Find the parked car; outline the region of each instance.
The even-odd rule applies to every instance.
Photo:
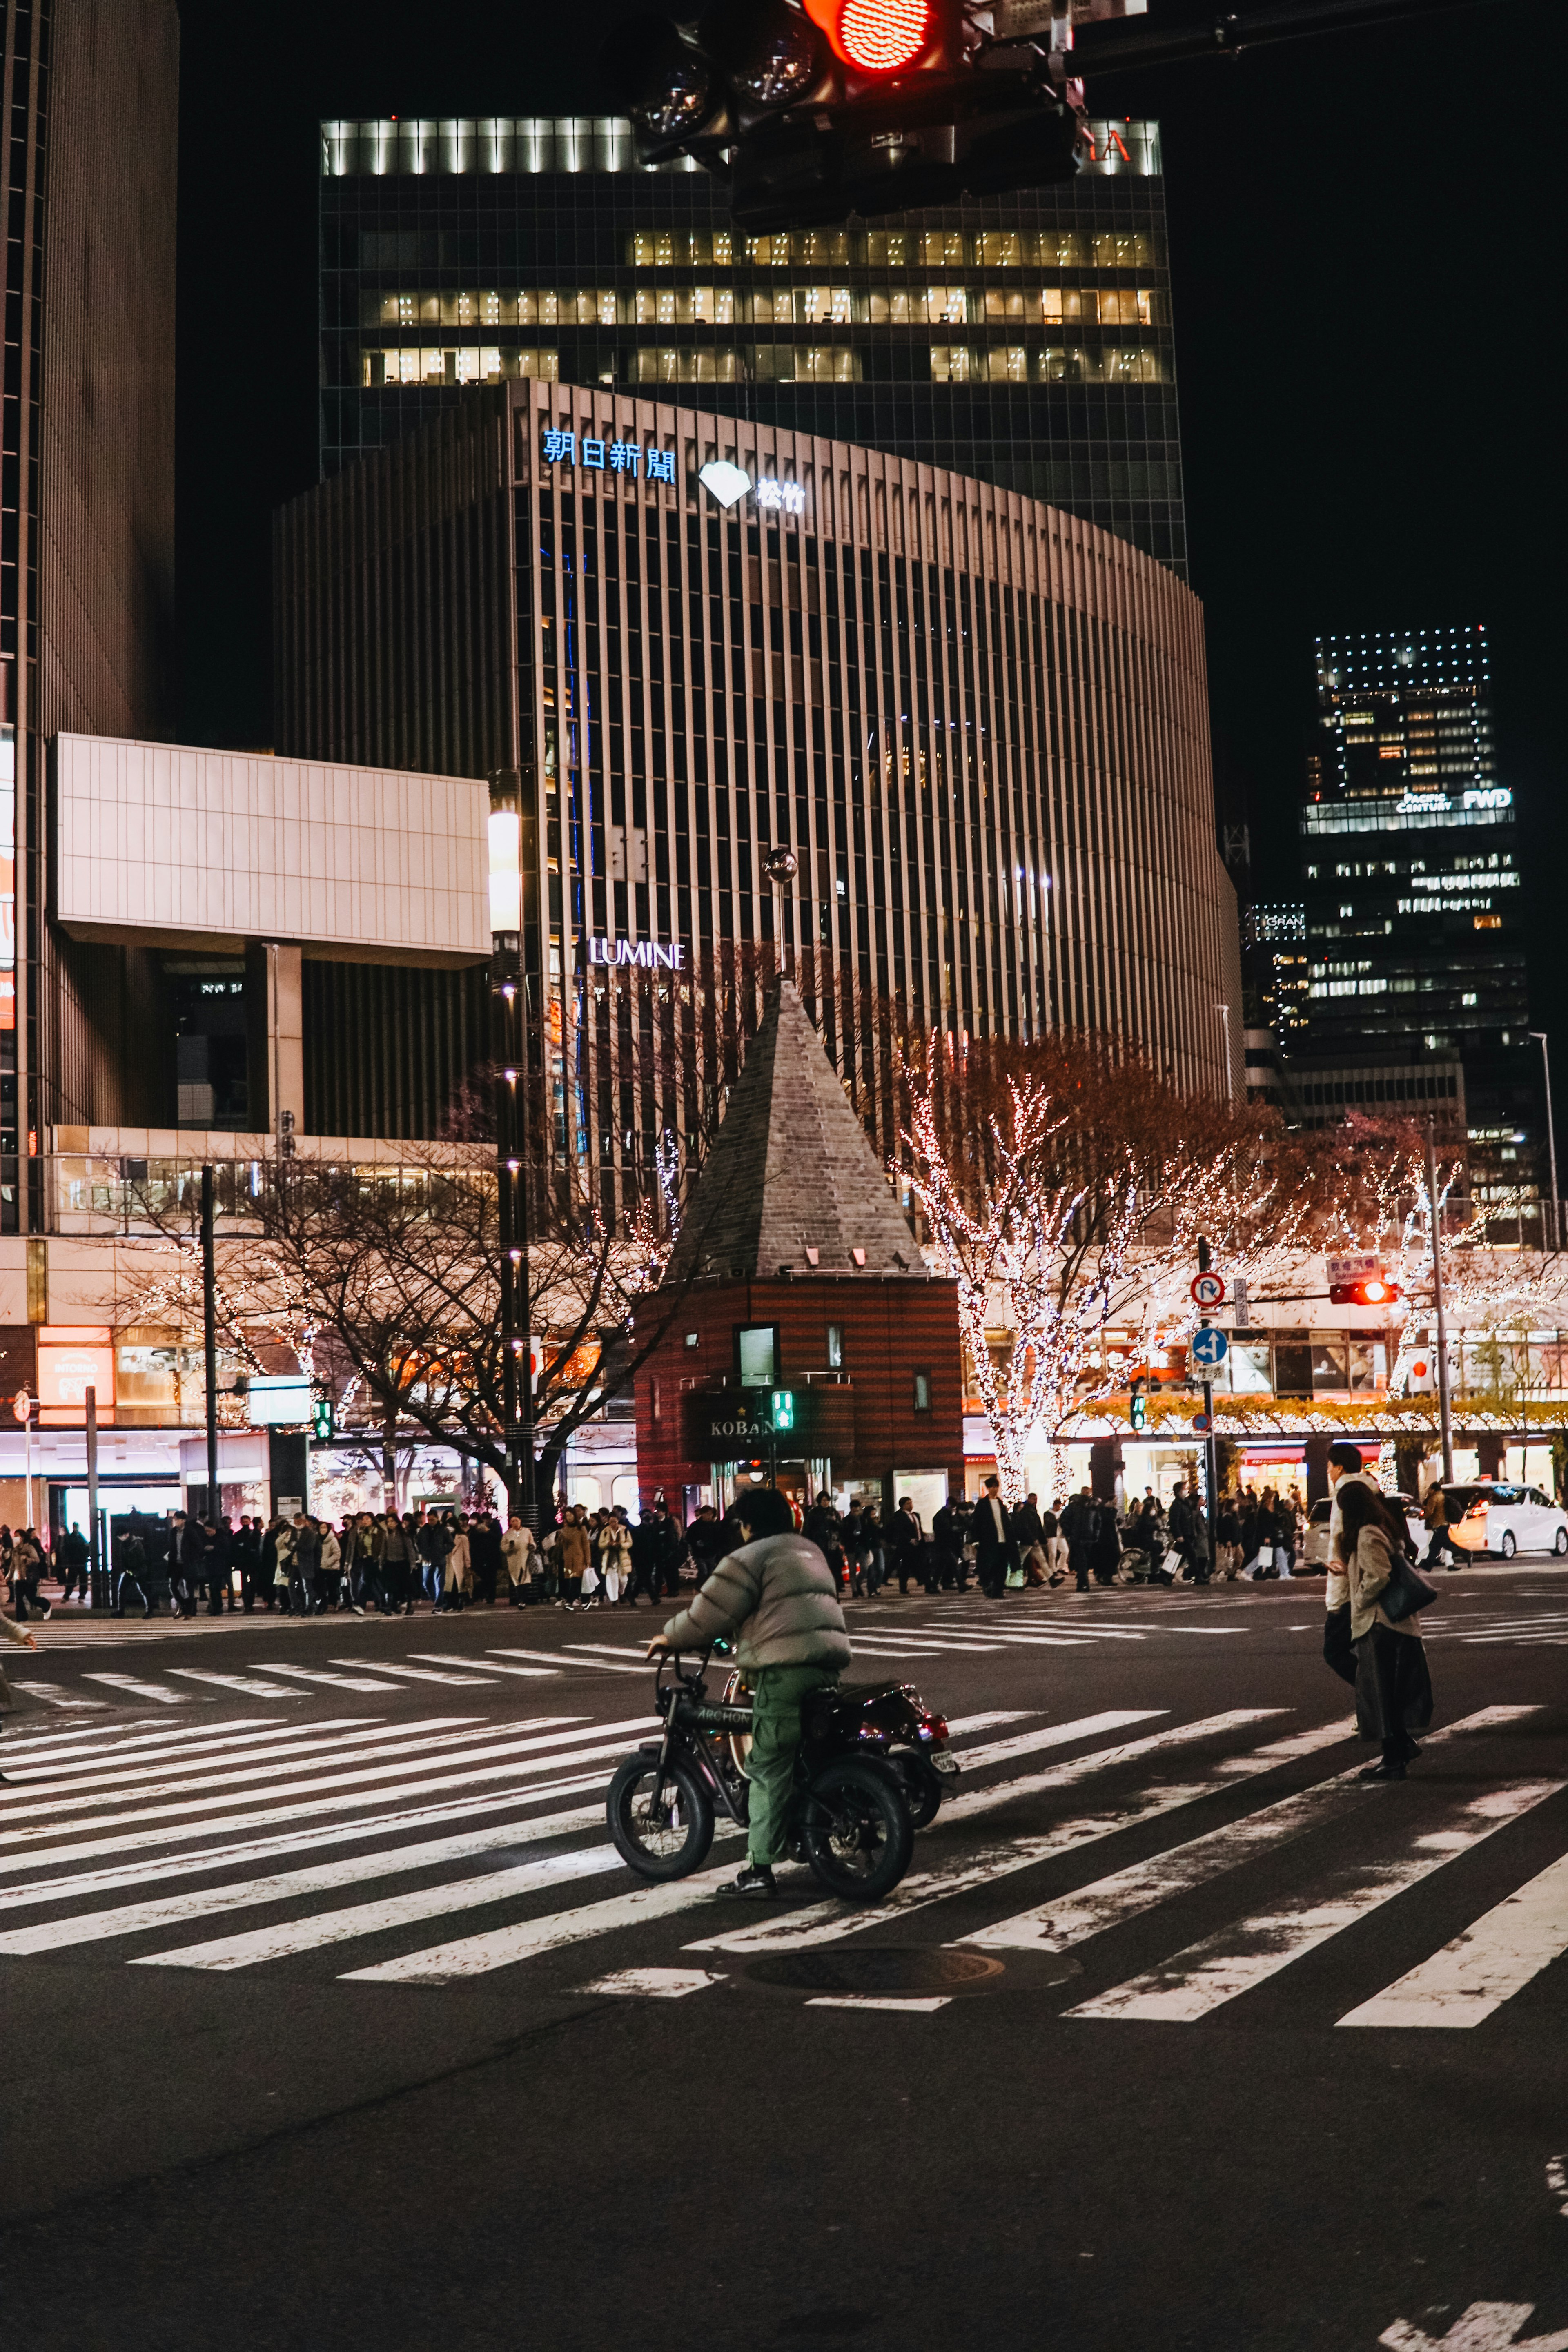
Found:
[[[1325,1573],[1330,1566],[1330,1530],[1332,1505],[1331,1497],[1321,1497],[1310,1507],[1300,1573]],[[1425,1552],[1426,1538],[1419,1506],[1409,1496],[1398,1495],[1386,1498],[1398,1503],[1404,1511],[1411,1538],[1419,1556]]]
[[[1550,1552],[1560,1558],[1568,1555],[1568,1513],[1536,1487],[1483,1480],[1444,1487],[1455,1548],[1479,1555],[1489,1553],[1511,1559],[1520,1551]]]

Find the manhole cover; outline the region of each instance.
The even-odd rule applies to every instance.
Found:
[[[754,1961],[744,1972],[749,1980],[761,1984],[823,1993],[891,1993],[949,1992],[1002,1976],[1004,1963],[979,1953],[951,1948],[889,1948],[847,1950],[814,1949],[778,1955]]]

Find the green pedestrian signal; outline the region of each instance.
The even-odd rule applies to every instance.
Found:
[[[775,1432],[792,1431],[795,1425],[795,1401],[792,1391],[773,1391],[772,1396],[772,1426]]]
[[[1145,1430],[1147,1425],[1147,1402],[1138,1383],[1134,1381],[1130,1391],[1130,1420],[1132,1430],[1139,1432]]]
[[[333,1405],[329,1398],[319,1396],[313,1400],[311,1414],[313,1435],[319,1442],[331,1442],[335,1436],[335,1420]]]

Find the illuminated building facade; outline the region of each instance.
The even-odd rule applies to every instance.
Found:
[[[1139,121],[1090,125],[1094,153],[1075,182],[899,219],[753,237],[733,232],[722,186],[693,167],[638,168],[624,120],[570,119],[337,121],[321,125],[321,467],[325,476],[416,428],[470,383],[521,377],[605,387],[799,435],[875,447],[1047,501],[1132,543],[1184,576],[1184,521],[1158,125]]]
[[[1118,1037],[1187,1089],[1222,1094],[1241,1076],[1240,971],[1234,890],[1215,847],[1201,607],[1165,566],[1058,509],[908,459],[647,398],[528,379],[473,389],[422,430],[319,486],[282,512],[276,548],[279,750],[492,778],[499,830],[521,845],[524,880],[504,932],[521,924],[556,1151],[645,1196],[656,1151],[705,1125],[739,1065],[715,1025],[715,992],[776,959],[775,898],[763,861],[787,848],[798,868],[779,896],[786,952],[832,979],[812,1005],[844,1077],[877,1095],[886,1054],[858,1007],[894,1000],[915,1028],[1022,1036],[1070,1027]],[[311,1126],[328,1132],[385,1132],[352,1092],[311,1107]],[[433,1067],[424,1118],[438,1120],[464,1069]],[[370,993],[352,1017],[375,1027]]]
[[[1476,625],[1323,636],[1316,644],[1319,736],[1301,816],[1302,874],[1310,977],[1307,1033],[1299,1049],[1317,1060],[1341,1065],[1366,1055],[1457,1058],[1463,1064],[1473,1186],[1481,1197],[1536,1184],[1543,1120],[1538,1052],[1531,1042],[1520,851],[1513,789],[1500,777],[1495,755],[1486,631]]]

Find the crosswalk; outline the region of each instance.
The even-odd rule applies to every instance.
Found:
[[[1071,1957],[1058,2013],[1070,2030],[1246,2021],[1282,1979],[1321,2023],[1396,2032],[1481,2029],[1515,2003],[1562,2002],[1568,1973],[1568,1780],[1540,1767],[1553,1752],[1544,1707],[1487,1706],[1433,1733],[1409,1781],[1368,1788],[1351,1725],[1260,1704],[1194,1716],[1173,1705],[1067,1711],[994,1707],[952,1724],[963,1775],[891,1898],[870,1912],[827,1901],[803,1871],[783,1873],[786,1899],[761,1909],[712,1899],[736,1868],[739,1833],[723,1826],[705,1870],[670,1885],[644,1885],[623,1867],[604,1829],[604,1790],[616,1761],[654,1727],[637,1694],[602,1686],[591,1712],[465,1708],[455,1668],[439,1651],[406,1662],[434,1668],[413,1719],[345,1711],[308,1721],[252,1705],[205,1726],[161,1710],[130,1724],[85,1718],[5,1738],[0,1752],[0,1958],[41,1965],[79,1955],[103,1965],[239,1976],[267,1970],[385,1988],[506,1988],[512,1997],[701,1998],[793,1953],[978,1953],[1023,1983],[1040,1955]],[[963,1995],[850,1993],[823,1987],[809,2005],[936,2017]],[[1398,1924],[1392,1967],[1363,1931],[1381,1913]],[[535,1705],[527,1684],[510,1685],[513,1709]]]
[[[417,1685],[499,1693],[511,1691],[517,1684],[625,1674],[647,1675],[644,1643],[579,1642],[550,1649],[501,1645],[469,1652],[409,1651],[395,1658],[334,1655],[310,1666],[272,1656],[231,1666],[167,1664],[161,1673],[82,1668],[79,1688],[26,1668],[9,1676],[25,1701],[56,1714],[89,1715],[121,1709],[222,1704],[231,1694],[282,1707],[332,1690],[395,1696]],[[74,1643],[46,1638],[49,1649],[102,1648],[97,1637],[79,1634]]]

